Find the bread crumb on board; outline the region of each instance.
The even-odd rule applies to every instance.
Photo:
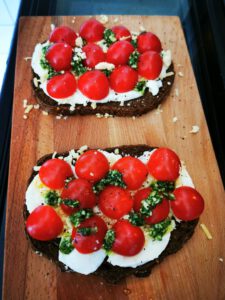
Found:
[[[123,291],[124,294],[127,295],[131,294],[131,290],[127,288],[124,288]]]
[[[28,57],[24,57],[24,60],[27,61],[32,60],[32,57],[26,56]]]
[[[172,120],[173,123],[176,123],[178,121],[178,117],[174,116]]]
[[[207,239],[212,240],[212,236],[210,232],[204,223],[201,223],[200,226],[203,231],[205,234],[207,238]]]
[[[179,89],[177,88],[175,88],[175,96],[177,96],[178,98],[179,94]]]
[[[46,116],[48,115],[48,112],[46,111],[42,111],[42,114]]]
[[[116,23],[119,21],[118,17],[114,18],[113,22]]]
[[[161,104],[159,104],[157,108],[155,113],[158,114],[162,113],[163,111]]]
[[[52,32],[54,30],[56,26],[54,25],[56,24],[51,24],[50,27]]]
[[[198,133],[200,129],[201,128],[197,125],[193,125],[192,128],[191,132],[190,130],[189,133],[194,134]]]
[[[102,24],[104,24],[108,23],[109,20],[107,15],[100,15],[98,19]]]
[[[178,72],[178,76],[180,77],[184,77],[184,74],[182,72]]]
[[[139,28],[141,32],[145,32],[146,30],[144,26],[142,25],[140,25]]]
[[[224,260],[221,256],[219,259],[220,262],[223,262]]]

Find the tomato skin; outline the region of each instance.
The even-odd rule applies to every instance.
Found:
[[[66,73],[54,76],[47,82],[47,90],[48,94],[54,98],[61,99],[66,98],[71,96],[75,93],[77,86],[76,80],[74,76],[69,72],[66,72]]]
[[[143,232],[139,227],[133,225],[129,222],[126,220],[120,220],[115,224],[114,224],[113,228],[115,231],[115,239],[114,243],[112,247],[112,251],[121,255],[128,256],[133,256],[139,253],[142,249],[144,245],[145,239]]]
[[[74,246],[79,252],[84,254],[91,253],[98,250],[102,247],[103,242],[107,229],[107,227],[104,221],[98,216],[93,216],[88,219],[82,222],[77,228],[92,227],[92,228],[97,227],[97,232],[92,234],[88,236],[83,236],[79,233],[77,233],[77,229],[73,227],[72,237]]]
[[[175,197],[175,200],[171,201],[171,207],[174,214],[178,219],[185,221],[190,221],[196,219],[200,216],[204,209],[204,201],[202,197],[194,188],[186,186],[182,186],[176,189],[175,189],[173,193]]]
[[[45,162],[41,167],[39,173],[40,180],[41,180],[43,184],[52,189],[60,189],[64,187],[65,179],[71,176],[73,176],[73,173],[71,168],[69,164],[63,160],[55,158],[54,159],[50,159]]]
[[[94,71],[88,71],[79,77],[78,82],[78,87],[83,94],[87,97],[93,100],[100,100],[104,98],[108,95],[109,91],[109,82],[106,76],[103,72],[96,70],[92,70]]]
[[[94,193],[92,188],[92,184],[85,179],[84,179],[78,178],[80,179],[74,179],[71,181],[69,183],[63,190],[61,194],[61,198],[64,199],[68,199],[75,200],[79,201],[79,209],[92,208],[96,205],[96,197]],[[61,204],[61,207],[66,214],[70,215],[78,210],[78,208],[72,208],[64,204]]]
[[[138,65],[138,71],[139,75],[146,78],[150,80],[154,80],[155,79],[160,75],[162,68],[163,63],[162,60],[161,56],[156,52],[154,51],[147,51],[140,55]]]
[[[81,178],[94,182],[98,181],[104,177],[108,173],[109,169],[109,163],[106,157],[100,152],[96,150],[88,150],[79,157],[75,165],[75,171],[78,177]]]
[[[88,42],[96,42],[102,39],[103,39],[103,33],[105,29],[105,28],[100,22],[93,18],[91,18],[83,23],[80,28],[79,33],[79,35],[83,38]]]
[[[123,41],[118,41],[114,43],[109,47],[107,52],[106,54],[106,58],[107,62],[114,64],[116,66],[123,65],[127,64],[130,55],[134,50],[134,49],[133,45],[129,42],[125,40]]]
[[[51,33],[49,38],[50,42],[56,43],[60,42],[64,42],[68,44],[72,47],[76,46],[75,45],[75,41],[77,37],[77,36],[74,30],[73,31],[70,27],[64,26],[58,26],[60,27],[56,27]]]
[[[179,172],[181,164],[180,160],[176,153],[170,149],[166,148],[159,148],[154,151],[150,157],[148,162],[147,165],[149,173],[156,179],[162,181],[175,181],[179,176]]]
[[[152,211],[152,215],[144,219],[147,224],[155,224],[160,222],[164,220],[168,217],[170,209],[169,201],[165,199],[163,199],[163,201],[155,207]],[[136,212],[139,212],[141,207],[141,202],[148,197],[151,191],[151,188],[145,188],[136,192],[136,193],[134,196],[134,207],[133,207]]]
[[[124,38],[124,40],[131,41],[131,34],[130,32],[125,26],[121,25],[115,25],[117,26],[113,26],[111,29],[115,35],[116,39],[119,40]]]
[[[131,209],[133,205],[133,200],[129,192],[128,191],[116,186],[108,186],[100,193],[99,200],[99,207],[104,214],[109,217],[113,219],[118,219],[130,212]]]
[[[112,169],[117,170],[121,173],[124,181],[127,186],[128,189],[134,190],[140,188],[142,184],[145,180],[147,176],[148,173],[147,168],[140,160],[134,157],[128,156],[120,158],[113,166]]]
[[[44,241],[48,241],[54,239],[62,232],[63,228],[63,223],[61,219],[52,207],[47,205],[40,205],[33,211],[31,213],[28,217],[26,221],[26,229],[29,235],[33,238],[37,240]]]
[[[57,71],[68,70],[71,68],[72,52],[72,47],[66,43],[64,43],[60,42],[60,43],[53,44],[47,51],[45,56],[50,65]]]
[[[99,63],[105,61],[105,54],[100,46],[97,45],[93,43],[89,43],[82,48],[86,55],[85,64],[87,67],[93,68]]]
[[[120,66],[116,68],[115,68],[111,74],[110,77],[110,85],[112,89],[119,93],[127,92],[131,90],[133,90],[137,83],[138,79],[138,74],[135,70],[128,66]]]
[[[139,52],[142,53],[143,53],[150,50],[155,51],[159,53],[161,52],[162,48],[161,43],[158,37],[154,34],[150,32],[147,32],[140,34],[137,39],[137,47]]]

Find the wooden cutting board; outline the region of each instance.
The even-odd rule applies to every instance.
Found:
[[[7,211],[5,247],[4,288],[3,295],[4,299],[134,299],[225,299],[225,207],[224,190],[216,161],[197,88],[180,21],[178,17],[118,16],[118,24],[122,24],[135,31],[139,31],[141,26],[159,36],[165,49],[171,49],[177,75],[171,93],[160,109],[151,112],[139,118],[105,118],[99,119],[94,116],[74,117],[59,120],[50,115],[46,116],[39,110],[31,110],[27,120],[23,119],[24,110],[23,105],[23,99],[27,98],[29,103],[35,103],[30,83],[31,77],[30,61],[25,61],[25,57],[31,56],[36,43],[47,39],[50,29],[50,24],[58,25],[63,24],[68,25],[77,30],[79,26],[87,17],[23,17],[20,21],[15,80],[13,117]],[[148,144],[154,146],[166,146],[174,149],[185,162],[197,188],[205,199],[205,210],[199,222],[206,224],[213,236],[213,240],[208,240],[198,225],[194,236],[181,251],[167,259],[154,269],[150,277],[140,279],[133,277],[128,278],[118,285],[106,284],[102,278],[91,276],[86,277],[73,274],[61,273],[53,263],[33,253],[25,237],[24,230],[24,223],[22,213],[27,180],[37,159],[43,155],[55,151],[63,151],[86,144],[90,147],[106,147],[127,144]],[[197,134],[191,134],[192,125],[197,125],[201,128]],[[116,16],[111,16],[107,26],[115,24]],[[173,117],[177,117],[177,122],[173,122]]]

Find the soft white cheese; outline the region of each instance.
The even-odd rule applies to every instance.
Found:
[[[43,69],[40,63],[40,62],[42,55],[42,48],[50,43],[48,42],[47,42],[43,44],[38,43],[35,47],[32,57],[31,65],[33,70],[40,78],[40,79],[41,82],[45,82],[47,79],[48,74],[48,70],[47,69]]]
[[[51,190],[43,184],[40,179],[38,173],[31,182],[27,189],[25,197],[26,199],[26,204],[28,212],[31,213],[34,209],[43,204],[44,204],[44,195],[47,191]]]
[[[101,62],[95,65],[95,69],[100,70],[113,70],[115,67],[115,65],[111,63],[105,62]]]
[[[117,161],[121,158],[123,157],[119,154],[116,154],[112,152],[113,153],[110,153],[106,151],[99,149],[98,151],[104,154],[104,155],[107,159],[109,162],[110,166],[111,166]]]
[[[161,80],[149,80],[146,82],[146,86],[152,94],[154,96],[156,96],[158,94],[159,90],[163,85]]]
[[[145,236],[145,244],[143,248],[137,255],[133,256],[125,256],[112,252],[110,254],[107,261],[113,265],[115,266],[136,268],[136,267],[144,264],[158,257],[164,251],[168,244],[170,239],[170,233],[168,233],[163,236],[162,241],[153,241],[146,233]]]
[[[89,254],[82,254],[75,249],[70,253],[68,254],[63,254],[63,253],[59,251],[59,253],[58,257],[59,261],[63,263],[74,271],[85,275],[92,273],[98,269],[98,268],[103,262],[106,256],[105,251],[102,249],[99,250]]]

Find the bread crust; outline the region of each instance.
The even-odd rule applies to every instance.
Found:
[[[94,109],[89,102],[86,106],[79,104],[75,105],[75,110],[71,111],[69,104],[60,105],[54,100],[45,94],[41,88],[35,86],[32,78],[31,82],[34,92],[34,94],[41,108],[49,113],[58,115],[60,114],[65,116],[68,115],[93,115],[97,113],[104,115],[105,113],[115,116],[139,116],[146,113],[155,108],[165,99],[167,95],[170,91],[174,81],[175,76],[173,62],[168,69],[167,72],[173,72],[174,74],[163,79],[162,81],[163,85],[160,89],[158,95],[154,96],[148,91],[145,92],[143,96],[133,100],[126,101],[123,106],[118,102],[98,103],[96,100],[97,107]],[[39,79],[39,76],[33,72],[33,78],[35,77]]]
[[[196,227],[199,219],[194,220],[186,222],[176,222],[176,227],[171,233],[171,237],[166,249],[162,252],[158,258],[151,261],[143,265],[139,266],[135,268],[114,266],[110,264],[105,260],[101,266],[92,274],[97,275],[103,277],[106,281],[110,283],[115,284],[127,277],[127,276],[134,275],[137,277],[145,277],[150,275],[153,268],[164,260],[168,256],[175,253],[182,248],[185,243],[190,239],[193,234]],[[49,259],[56,263],[63,272],[75,272],[69,268],[65,266],[62,262],[58,261],[58,252],[60,239],[58,238],[51,241],[44,242],[36,240],[30,237],[27,233],[25,228],[26,237],[30,242],[33,250],[37,253],[45,256]],[[128,146],[124,146],[102,149],[108,152],[114,152],[115,149],[119,149],[119,153],[123,156],[127,154],[134,156],[138,156],[142,155],[144,151],[150,151],[156,148],[145,145],[136,145],[134,146],[130,145]],[[37,166],[41,166],[44,162],[52,158],[52,153],[44,156],[37,161]],[[25,221],[29,215],[29,213],[25,203],[24,205],[23,213]],[[33,179],[38,173],[37,171],[33,171],[28,181],[28,186]],[[62,153],[57,153],[55,157],[64,156],[68,156],[69,152]],[[78,149],[75,149],[76,152]]]

